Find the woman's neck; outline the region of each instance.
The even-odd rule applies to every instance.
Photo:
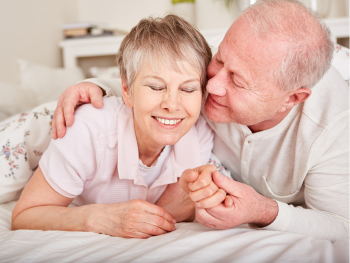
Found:
[[[136,121],[134,119],[134,122],[135,134],[138,146],[139,158],[145,166],[150,166],[157,160],[165,146],[157,144],[142,131]]]

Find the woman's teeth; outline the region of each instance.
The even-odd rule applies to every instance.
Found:
[[[173,120],[175,119],[170,120],[166,119],[162,119],[158,117],[155,117],[155,119],[156,119],[163,124],[168,125],[174,125],[181,121],[181,119]]]

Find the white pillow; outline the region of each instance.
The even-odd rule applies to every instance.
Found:
[[[58,99],[68,86],[72,85],[85,78],[83,71],[79,68],[68,69],[60,68],[54,68],[42,65],[35,64],[21,59],[18,62],[20,74],[20,80],[21,88],[26,90],[30,90],[35,93],[38,104],[44,103]]]
[[[89,71],[93,78],[108,79],[120,78],[120,74],[119,67],[115,66],[113,67],[91,67]]]
[[[1,121],[9,117],[22,111],[27,110],[33,108],[37,105],[37,101],[34,92],[28,90],[24,90],[20,88],[20,86],[2,83],[0,83],[0,121]]]

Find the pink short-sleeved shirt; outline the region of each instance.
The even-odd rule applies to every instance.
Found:
[[[138,171],[139,163],[139,158],[137,142],[135,135],[132,110],[124,104],[121,98],[112,97],[104,99],[104,107],[96,110],[90,103],[79,107],[76,112],[74,124],[68,128],[64,138],[52,141],[40,160],[39,165],[47,181],[54,190],[64,196],[75,199],[73,203],[80,205],[99,203],[114,203],[137,199],[145,200],[151,203],[156,203],[168,184],[175,183],[185,169],[196,167],[208,163],[213,145],[213,132],[201,115],[196,123],[186,135],[182,137],[178,143],[171,147],[171,151],[164,162],[157,179],[148,187],[144,179]]]

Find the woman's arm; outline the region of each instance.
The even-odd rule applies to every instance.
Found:
[[[153,235],[159,235],[174,230],[174,217],[162,208],[142,200],[132,200],[127,202],[110,204],[94,204],[71,208],[66,207],[71,203],[73,199],[65,197],[55,191],[47,182],[40,168],[39,167],[23,191],[21,196],[14,209],[12,215],[12,230],[23,229],[52,230],[75,231],[86,231],[107,234],[107,235],[123,237],[147,238]]]
[[[74,199],[65,197],[58,193],[49,185],[44,177],[40,167],[36,171],[33,176],[24,189],[12,213],[12,230],[22,229],[61,230],[84,231],[82,221],[84,217],[75,216],[77,212],[83,209],[67,208],[67,207],[72,201]]]
[[[164,192],[155,205],[162,207],[174,216],[177,222],[192,222],[195,217],[195,207],[194,203],[186,192],[181,189],[179,182],[173,184],[169,184]]]

